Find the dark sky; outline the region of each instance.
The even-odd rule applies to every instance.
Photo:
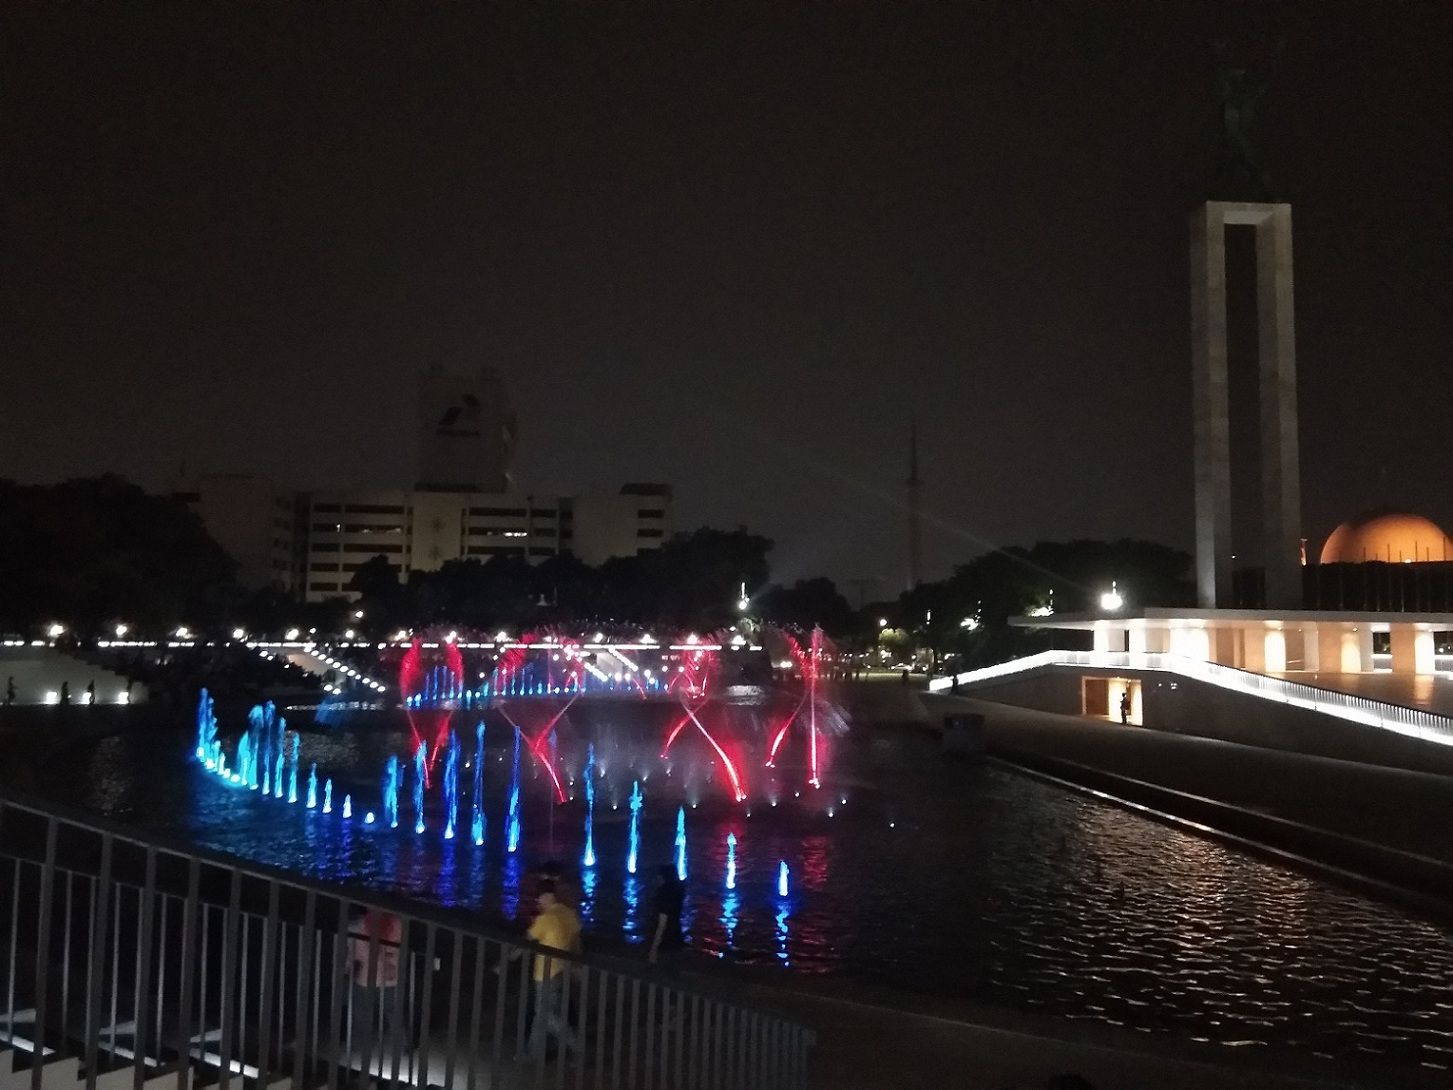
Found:
[[[1211,41],[1231,33],[1250,57],[1280,55],[1260,134],[1277,195],[1294,205],[1305,532],[1319,540],[1339,518],[1388,499],[1453,524],[1448,435],[1453,395],[1453,4],[1147,4],[504,5],[494,9],[317,5],[63,18],[39,6],[3,16],[0,286],[0,474],[35,482],[113,470],[162,487],[177,470],[267,472],[299,486],[405,485],[412,479],[415,373],[426,365],[500,367],[522,420],[518,475],[525,487],[575,489],[663,479],[677,486],[680,524],[744,525],[775,538],[777,576],[878,577],[895,592],[903,575],[902,493],[909,415],[919,418],[932,575],[994,543],[1135,534],[1189,547],[1192,521],[1186,215],[1210,193],[1218,129]]]

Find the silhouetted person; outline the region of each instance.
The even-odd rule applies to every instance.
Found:
[[[17,699],[17,691],[13,675],[8,677],[5,698],[5,706],[13,705]]]
[[[541,864],[538,874],[540,882],[550,882],[554,884],[556,899],[571,909],[578,912],[581,900],[581,892],[577,884],[559,861],[551,859]]]
[[[1129,725],[1132,702],[1130,693],[1128,687],[1122,694],[1119,701],[1119,708],[1122,725]]]
[[[379,1056],[380,1073],[390,1064],[394,1050],[396,993],[399,981],[403,924],[398,916],[374,908],[355,913],[350,923],[351,984],[352,998],[351,1036],[352,1060],[360,1066],[355,1082],[365,1086],[370,1084],[369,1068],[372,1056]]]
[[[87,699],[87,705],[95,706],[96,701],[96,689],[94,679],[88,682],[86,689]]]
[[[652,902],[652,935],[648,951],[648,962],[662,966],[668,972],[674,971],[684,944],[682,929],[682,918],[685,890],[672,864],[663,864],[658,869],[658,883]]]
[[[60,705],[69,705],[71,700],[69,681],[63,681],[60,690]]]
[[[535,992],[535,1012],[527,1044],[528,1053],[533,1056],[544,1056],[549,1036],[553,1036],[564,1050],[576,1045],[575,1035],[569,1027],[564,988],[566,974],[570,969],[570,962],[543,954],[535,954],[532,959],[532,979]],[[578,955],[581,948],[581,922],[574,909],[558,900],[554,883],[545,879],[540,884],[537,898],[539,911],[526,936],[540,946]]]

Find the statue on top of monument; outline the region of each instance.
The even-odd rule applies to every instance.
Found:
[[[1216,181],[1218,199],[1273,201],[1269,178],[1253,139],[1258,108],[1270,84],[1270,77],[1232,59],[1230,45],[1226,39],[1219,39],[1214,46],[1217,68],[1217,85],[1222,125],[1220,157]],[[1278,45],[1277,54],[1279,58],[1283,42]]]

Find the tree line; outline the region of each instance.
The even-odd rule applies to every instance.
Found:
[[[745,531],[703,528],[677,534],[657,549],[591,566],[563,553],[534,564],[510,555],[448,561],[438,569],[401,579],[383,555],[368,559],[353,575],[348,589],[358,598],[305,605],[276,590],[247,591],[236,583],[237,566],[184,505],[111,475],[40,487],[0,480],[0,629],[25,634],[54,621],[102,636],[120,621],[154,632],[185,624],[198,633],[241,625],[251,632],[277,632],[297,625],[335,634],[351,626],[371,636],[437,624],[475,631],[626,625],[713,631],[745,618],[805,630],[817,624],[846,647],[925,650],[937,660],[952,654],[962,662],[993,661],[1029,649],[1044,637],[1007,626],[1007,619],[1037,608],[1071,613],[1092,609],[1113,580],[1127,598],[1127,608],[1188,605],[1193,599],[1189,556],[1180,550],[1140,540],[1047,542],[990,551],[957,565],[948,577],[856,609],[826,576],[780,585],[771,581],[771,539]],[[745,610],[738,600],[745,584]]]

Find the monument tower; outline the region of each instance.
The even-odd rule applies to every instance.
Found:
[[[1227,227],[1252,227],[1255,233],[1260,493],[1265,607],[1283,609],[1301,607],[1301,525],[1297,421],[1291,205],[1270,200],[1267,176],[1252,152],[1249,130],[1253,110],[1266,86],[1242,68],[1230,68],[1223,61],[1220,79],[1224,133],[1220,187],[1245,192],[1262,199],[1251,201],[1211,200],[1193,212],[1190,226],[1191,302],[1197,579],[1199,606],[1213,608],[1236,605],[1232,590],[1233,538],[1225,235]]]

